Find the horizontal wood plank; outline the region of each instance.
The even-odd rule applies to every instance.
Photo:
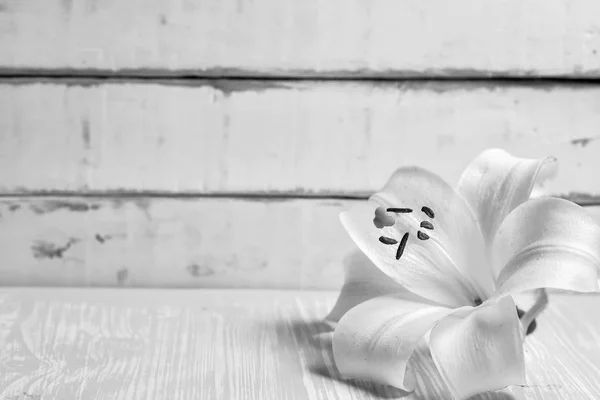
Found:
[[[390,388],[363,382],[342,380],[334,365],[329,330],[322,320],[332,306],[336,296],[336,292],[309,292],[241,290],[157,290],[61,289],[17,288],[0,290],[0,397],[13,400],[136,399],[176,400],[199,399],[281,399],[300,400],[397,398],[402,394]],[[538,330],[525,341],[527,384],[524,388],[514,387],[504,392],[479,395],[470,400],[551,400],[600,398],[600,351],[597,344],[600,333],[600,320],[590,317],[600,304],[598,295],[574,296],[550,295],[550,305],[538,320]],[[413,358],[417,384],[416,392],[403,398],[407,400],[448,399],[448,392],[433,364],[430,354],[421,346]]]
[[[131,83],[76,80],[69,83],[41,82],[23,81],[0,82],[0,193],[52,191],[77,193],[138,192],[203,194],[258,193],[279,193],[308,196],[364,196],[379,189],[397,166],[417,165],[430,169],[454,184],[469,161],[486,147],[500,147],[520,156],[534,157],[552,155],[560,160],[559,176],[544,189],[548,193],[593,201],[600,199],[600,182],[596,175],[600,167],[600,86],[535,84],[531,86],[507,84],[303,82],[211,81],[156,83]]]
[[[343,280],[343,259],[355,248],[339,222],[338,214],[343,208],[350,207],[353,201],[311,200],[272,201],[217,199],[68,199],[52,198],[30,199],[0,199],[0,282],[4,285],[71,286],[203,287],[338,288]]]
[[[507,75],[511,76],[552,75],[600,77],[600,4],[594,0],[512,0],[485,4],[477,0],[446,1],[392,0],[369,1],[353,0],[317,1],[270,0],[252,1],[237,0],[124,2],[119,0],[22,0],[18,1],[2,0],[0,4],[0,65],[7,73],[37,70],[107,72],[120,71],[134,74],[265,75],[283,75],[470,76]]]
[[[338,220],[339,213],[360,201],[310,200],[267,201],[247,199],[182,199],[138,198],[134,199],[16,198],[0,200],[0,281],[3,285],[70,286],[182,287],[338,289],[343,281],[344,263],[357,249]],[[586,207],[591,212],[600,222],[600,207]]]

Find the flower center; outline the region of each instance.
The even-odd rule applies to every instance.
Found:
[[[373,222],[376,228],[381,229],[382,228],[395,225],[396,219],[392,214],[405,214],[414,212],[411,208],[397,207],[392,207],[386,208],[382,207],[378,207],[375,211]],[[399,242],[396,238],[385,236],[380,236],[379,241],[385,245],[398,245],[395,258],[399,260],[402,256],[406,247],[409,237],[409,232],[405,232]],[[431,219],[435,219],[435,214],[433,210],[427,206],[423,206],[421,210],[425,215]],[[434,230],[433,224],[429,221],[423,221],[419,224],[421,228],[429,230]],[[421,230],[417,230],[417,238],[423,241],[427,240],[431,237]]]

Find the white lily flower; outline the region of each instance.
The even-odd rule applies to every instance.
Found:
[[[410,391],[415,389],[415,378],[407,367],[417,343],[429,332],[429,345],[434,362],[454,397],[463,399],[482,392],[501,389],[509,385],[526,385],[523,349],[524,330],[544,305],[545,291],[535,307],[520,322],[511,294],[535,289],[552,288],[581,292],[597,292],[600,267],[600,228],[584,209],[569,201],[548,197],[528,200],[535,183],[554,169],[556,159],[550,158],[537,160],[516,158],[502,150],[492,149],[482,153],[464,171],[456,190],[435,174],[419,168],[399,168],[382,190],[371,197],[368,202],[341,214],[341,221],[355,243],[372,262],[350,266],[339,298],[328,319],[337,323],[333,338],[333,353],[338,370],[345,377],[369,380]]]

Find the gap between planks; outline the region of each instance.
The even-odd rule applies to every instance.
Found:
[[[526,75],[522,76],[500,75],[449,75],[445,76],[435,75],[377,75],[366,73],[346,73],[342,71],[328,74],[287,72],[277,75],[248,71],[237,71],[233,74],[226,71],[155,71],[133,70],[129,71],[77,70],[54,71],[50,70],[7,70],[0,68],[0,83],[16,84],[54,83],[59,84],[87,86],[106,83],[142,83],[181,86],[195,86],[212,85],[216,87],[228,83],[243,85],[243,82],[252,82],[256,85],[264,84],[268,88],[273,82],[292,83],[297,82],[301,83],[344,82],[368,84],[397,85],[423,84],[425,83],[464,86],[488,87],[501,86],[530,87],[534,88],[555,87],[600,86],[600,77]]]
[[[158,191],[116,191],[76,191],[72,192],[66,191],[30,191],[6,193],[0,193],[0,199],[27,199],[54,198],[79,199],[115,199],[132,200],[148,198],[153,199],[191,200],[196,199],[223,199],[257,201],[269,202],[303,200],[367,200],[374,192],[353,192],[341,193],[323,191],[302,193],[301,191],[279,192],[227,192],[221,193],[217,192],[211,193]],[[557,195],[551,196],[568,200],[584,207],[600,206],[600,197],[583,193],[571,193],[564,195]]]
[[[35,198],[57,197],[91,199],[138,199],[142,198],[161,199],[229,199],[259,201],[280,201],[303,200],[367,200],[372,193],[370,192],[349,192],[341,194],[334,192],[321,191],[317,192],[303,192],[285,191],[279,192],[273,191],[261,193],[262,192],[219,192],[207,193],[176,191],[126,191],[116,190],[114,191],[26,191],[21,192],[17,191],[9,193],[0,193],[0,199]]]
[[[600,77],[569,75],[537,75],[525,74],[521,75],[493,74],[483,72],[464,70],[459,70],[446,74],[434,74],[411,72],[399,72],[377,73],[369,71],[349,71],[345,70],[322,72],[309,70],[299,71],[292,70],[266,74],[261,71],[223,69],[219,68],[210,70],[174,70],[138,69],[106,70],[98,69],[33,69],[23,68],[17,69],[0,67],[0,81],[9,80],[29,80],[33,82],[47,80],[94,80],[105,81],[110,80],[131,82],[145,81],[214,80],[301,81],[330,81],[401,82],[424,82],[431,81],[464,83],[469,82],[489,82],[511,84],[564,84],[568,85],[577,84],[600,84]]]

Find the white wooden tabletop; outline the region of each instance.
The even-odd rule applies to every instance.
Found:
[[[182,290],[152,289],[68,289],[13,288],[0,290],[0,399],[22,400],[41,399],[316,399],[371,399],[403,397],[409,399],[449,398],[425,349],[418,350],[416,368],[419,384],[416,393],[406,395],[391,388],[342,380],[333,365],[328,328],[321,321],[335,301],[337,293],[332,291],[303,291],[199,289]],[[600,321],[597,310],[600,305],[600,296],[552,294],[549,308],[538,321],[538,330],[526,339],[527,386],[493,394],[481,395],[477,398],[508,400],[521,395],[527,399],[600,399]]]

